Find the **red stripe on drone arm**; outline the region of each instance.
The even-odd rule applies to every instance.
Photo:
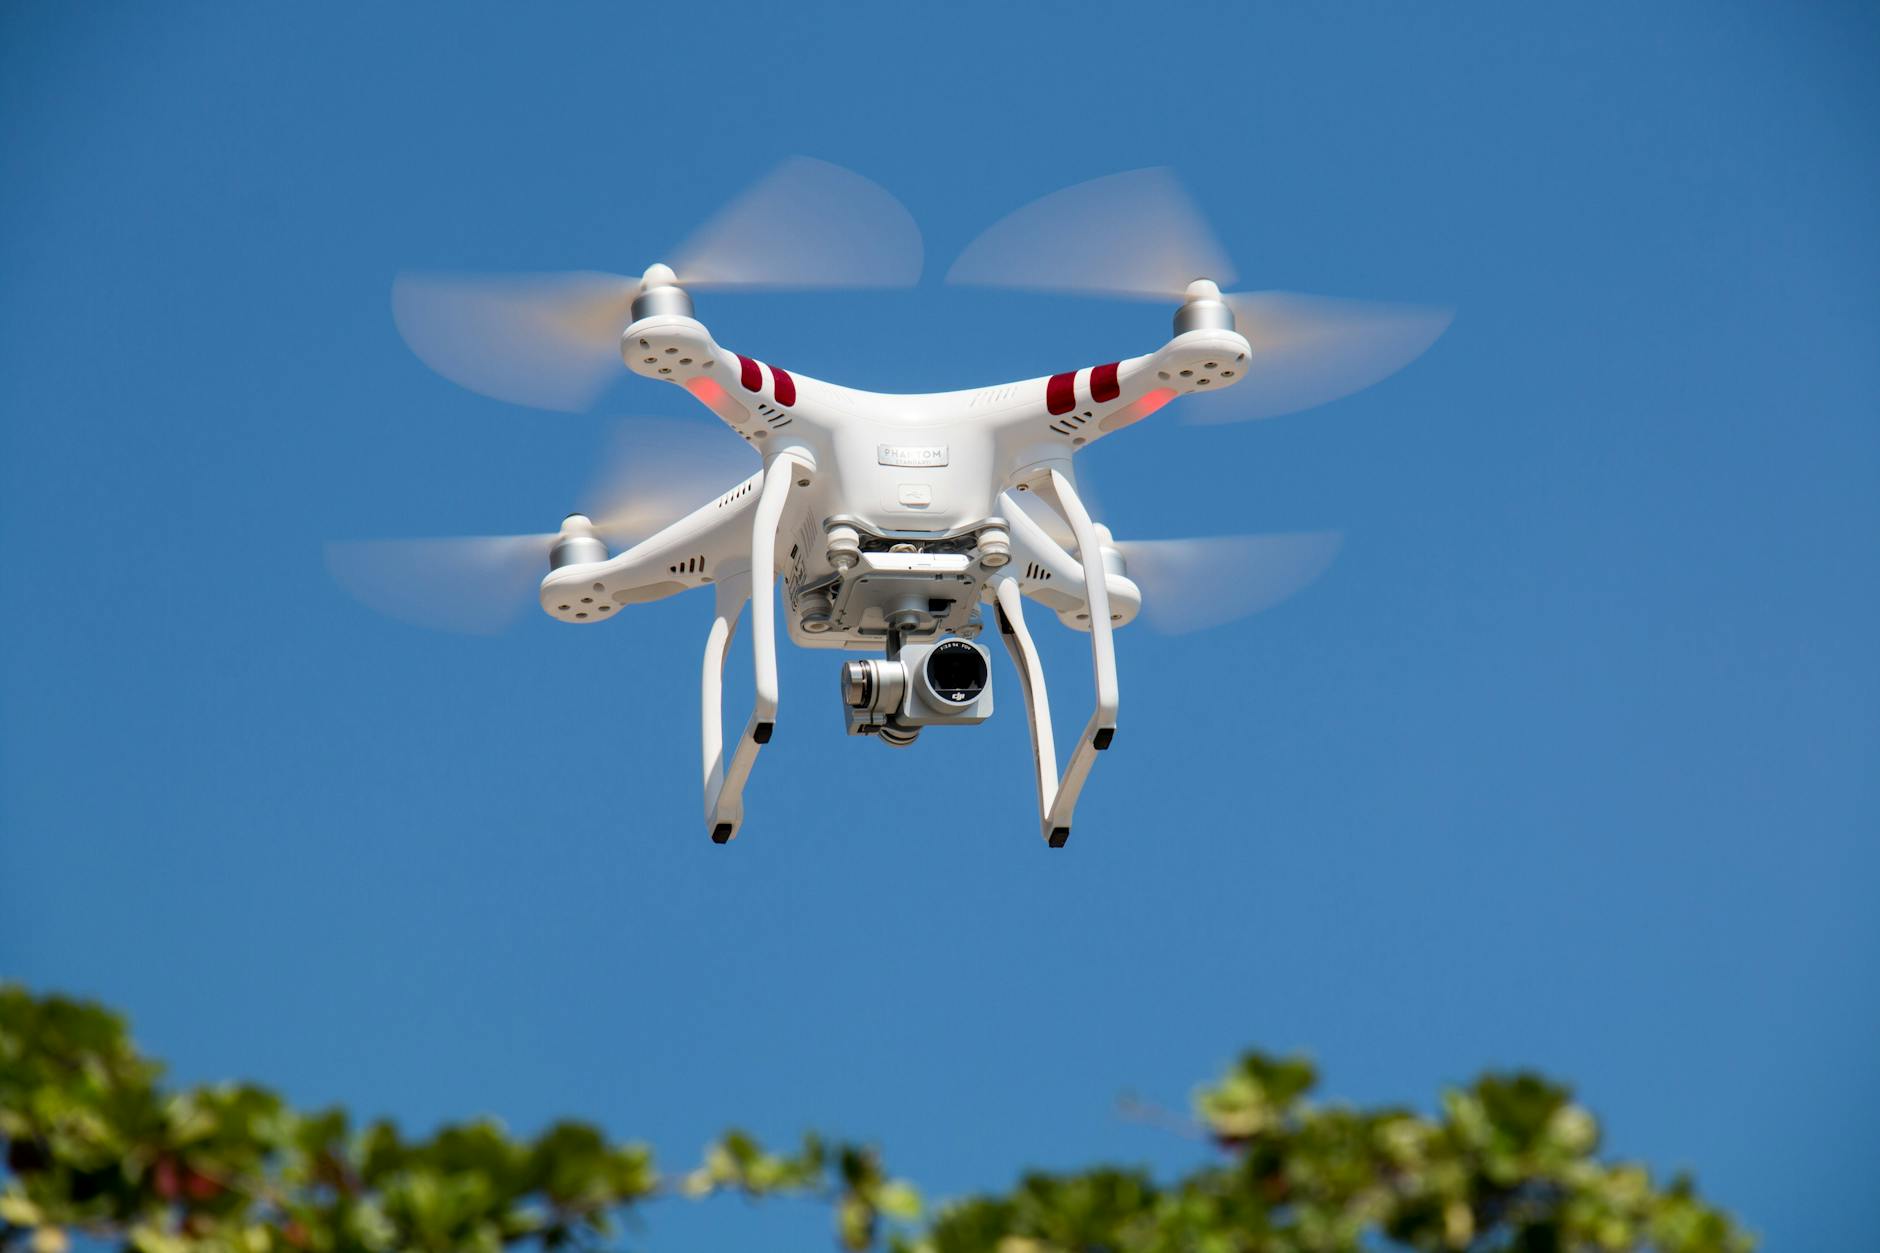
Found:
[[[1055,416],[1067,413],[1075,408],[1075,372],[1055,374],[1047,382],[1046,397],[1047,411]]]
[[[1114,362],[1093,367],[1090,378],[1090,389],[1092,400],[1100,403],[1115,400],[1120,393],[1118,373],[1120,363]]]
[[[762,387],[762,372],[760,364],[756,361],[739,354],[738,358],[740,365],[740,382],[745,389],[752,392],[759,392]]]
[[[773,365],[771,369],[774,386],[774,395],[778,405],[785,407],[794,405],[797,398],[795,381],[788,372],[781,368]]]

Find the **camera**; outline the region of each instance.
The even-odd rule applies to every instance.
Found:
[[[901,747],[912,743],[922,727],[932,725],[977,725],[993,713],[989,652],[976,642],[956,637],[944,637],[930,643],[904,645],[890,658],[847,662],[842,669],[841,686],[849,735],[877,734],[887,742]]]

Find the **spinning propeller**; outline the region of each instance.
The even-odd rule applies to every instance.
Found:
[[[1239,535],[1167,540],[1123,540],[1116,544],[1126,563],[1127,573],[1144,594],[1142,611],[1151,626],[1165,634],[1178,634],[1207,629],[1265,611],[1306,587],[1329,567],[1343,543],[1339,532],[1312,532],[1291,534]]]
[[[691,423],[637,418],[622,423],[603,459],[603,470],[581,502],[590,512],[570,515],[558,532],[508,535],[339,542],[326,545],[326,564],[336,580],[363,603],[389,616],[420,626],[478,634],[499,633],[532,605],[554,544],[565,538],[595,533],[617,552],[655,532],[752,474],[759,464],[748,448]]]
[[[970,243],[945,276],[949,283],[1156,300],[1221,299],[1234,312],[1237,328],[1254,349],[1240,381],[1216,395],[1188,397],[1182,406],[1196,422],[1224,422],[1277,416],[1331,401],[1370,386],[1410,363],[1434,342],[1451,321],[1451,310],[1326,298],[1271,291],[1219,293],[1212,284],[1232,282],[1237,272],[1211,228],[1170,171],[1154,167],[1099,178],[1045,196],[1003,218]]]
[[[1304,589],[1332,565],[1343,544],[1342,532],[1311,532],[1231,535],[1154,540],[1116,540],[1112,542],[1125,561],[1127,575],[1142,591],[1142,618],[1162,634],[1181,634],[1208,629],[1265,611]],[[1030,495],[1017,495],[1020,506],[1052,540],[1071,554],[1077,544],[1070,528],[1057,513]],[[1100,498],[1093,491],[1088,473],[1079,472],[1077,489],[1094,519],[1101,513]]]
[[[494,276],[403,274],[394,282],[392,311],[400,333],[416,355],[434,370],[467,388],[498,399],[548,409],[584,411],[621,371],[618,341],[643,280],[599,272]],[[889,192],[858,174],[825,162],[801,157],[791,159],[719,212],[670,253],[666,280],[695,290],[727,290],[908,287],[919,279],[923,253],[920,232],[907,210]]]

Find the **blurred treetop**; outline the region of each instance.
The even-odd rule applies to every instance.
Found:
[[[663,1175],[645,1145],[612,1142],[591,1124],[561,1121],[526,1139],[487,1119],[446,1127],[425,1138],[408,1138],[388,1121],[355,1128],[343,1110],[296,1111],[271,1091],[245,1083],[169,1089],[158,1064],[138,1052],[121,1017],[95,1005],[0,984],[0,1138],[6,1150],[0,1201],[0,1250],[61,1253],[76,1234],[140,1253],[359,1253],[621,1248],[620,1219],[664,1199],[730,1194],[814,1196],[831,1205],[838,1245],[857,1253],[885,1244],[896,1253],[1326,1253],[1387,1248],[1545,1253],[1604,1250],[1716,1253],[1750,1249],[1753,1241],[1724,1213],[1700,1200],[1686,1178],[1657,1184],[1644,1166],[1600,1159],[1598,1123],[1563,1087],[1532,1074],[1488,1075],[1441,1096],[1438,1118],[1396,1108],[1361,1110],[1309,1101],[1317,1077],[1309,1062],[1251,1053],[1196,1098],[1197,1127],[1217,1145],[1217,1159],[1171,1181],[1128,1167],[1025,1176],[1008,1194],[966,1197],[925,1213],[913,1187],[887,1175],[874,1149],[807,1136],[795,1152],[770,1152],[735,1130],[709,1146],[697,1168]]]

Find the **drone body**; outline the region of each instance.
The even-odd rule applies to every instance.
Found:
[[[569,520],[539,591],[544,610],[565,623],[603,622],[618,608],[713,584],[719,602],[704,665],[706,809],[714,841],[732,839],[742,819],[741,786],[775,726],[777,697],[773,580],[783,579],[786,631],[802,647],[883,650],[895,661],[906,644],[980,633],[982,600],[991,603],[1024,684],[1039,768],[1041,819],[1051,845],[1062,846],[1091,756],[1109,746],[1115,729],[1118,695],[1111,630],[1134,619],[1142,599],[1109,535],[1092,521],[1072,485],[1073,451],[1151,414],[1182,392],[1232,384],[1250,351],[1212,281],[1196,281],[1176,323],[1192,325],[1154,354],[1029,381],[945,394],[889,395],[843,388],[727,351],[715,343],[664,266],[647,274],[621,352],[634,372],[683,387],[765,456],[762,472],[616,557],[597,560],[603,543],[579,514]],[[1097,706],[1061,780],[1057,775],[1042,668],[1022,615],[1026,595],[1051,607],[1067,625],[1090,632],[1098,682]],[[717,687],[730,635],[754,589],[757,705],[727,765]],[[1087,566],[1052,540],[1012,496],[1027,491],[1058,512],[1081,552],[1099,556]],[[972,722],[988,678],[967,664],[957,686],[934,691],[938,708],[957,704]],[[878,724],[851,721],[851,729],[910,744],[919,726],[896,708]]]
[[[743,825],[743,787],[778,722],[778,581],[784,632],[796,646],[883,654],[843,666],[841,690],[849,732],[906,747],[929,725],[974,725],[992,714],[989,656],[978,638],[991,626],[1013,660],[1030,725],[1041,830],[1051,847],[1063,846],[1091,766],[1114,738],[1120,696],[1112,633],[1157,606],[1145,589],[1256,610],[1309,580],[1331,557],[1322,537],[1119,543],[1079,496],[1072,460],[1079,449],[1145,419],[1185,393],[1221,393],[1262,378],[1267,401],[1295,408],[1362,386],[1415,356],[1442,328],[1426,317],[1406,322],[1271,294],[1227,296],[1195,267],[1211,262],[1204,246],[1173,260],[1143,210],[1168,221],[1172,184],[1121,175],[1062,195],[1100,188],[1100,206],[1128,211],[1107,229],[1144,228],[1157,253],[1150,281],[1122,285],[1130,295],[1180,294],[1172,338],[1150,354],[1017,382],[944,393],[897,395],[853,390],[722,348],[695,316],[691,288],[725,286],[723,258],[815,254],[815,248],[778,249],[766,231],[825,232],[824,264],[858,246],[838,218],[892,197],[848,172],[812,163],[720,217],[705,262],[649,268],[638,281],[583,274],[539,290],[398,295],[399,327],[418,354],[450,377],[493,395],[562,407],[569,370],[594,371],[601,346],[612,345],[634,374],[680,386],[762,456],[760,471],[610,556],[606,522],[570,514],[556,535],[470,543],[472,554],[548,560],[539,603],[558,622],[594,626],[632,606],[707,587],[715,599],[700,674],[705,822],[715,843],[729,842]],[[1090,639],[1096,700],[1060,771],[1042,663],[1024,614],[1029,599]],[[1085,236],[1059,229],[1064,209],[1052,197],[981,237],[1010,269],[1042,263],[1085,273],[1089,251],[1114,254],[1116,239],[1090,236],[1088,204],[1071,215]],[[755,706],[728,744],[722,714],[722,670],[746,603],[750,604]],[[1237,328],[1237,313],[1261,331],[1254,343]],[[1341,342],[1358,343],[1357,360],[1336,360]],[[1186,264],[1181,286],[1171,285],[1171,268]]]

